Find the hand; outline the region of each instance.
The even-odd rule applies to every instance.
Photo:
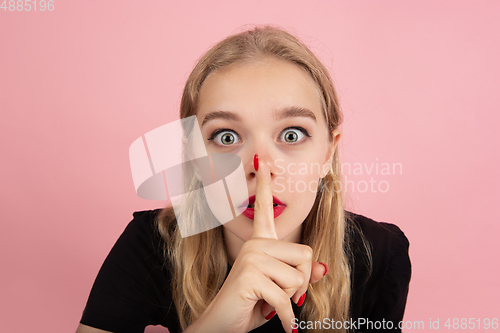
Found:
[[[248,332],[264,324],[267,316],[276,311],[286,332],[292,333],[292,321],[295,317],[290,299],[297,303],[307,290],[309,283],[315,283],[323,277],[326,268],[322,264],[312,261],[313,252],[309,246],[293,243],[278,240],[274,226],[273,203],[270,171],[267,164],[261,162],[256,174],[257,180],[255,204],[254,226],[252,237],[242,247],[226,280],[217,295],[197,321],[185,331],[216,332]]]

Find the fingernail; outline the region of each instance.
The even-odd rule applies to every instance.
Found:
[[[265,318],[266,320],[270,320],[276,313],[276,311],[272,311],[272,312],[268,314]]]
[[[254,156],[254,167],[255,171],[258,171],[259,163],[258,156],[256,153]]]
[[[299,299],[297,303],[298,308],[299,307],[302,306],[302,305],[304,302],[306,294],[304,293]]]
[[[329,268],[327,264],[320,262],[320,264],[322,264],[325,268],[325,273],[322,275],[324,276],[329,272]]]
[[[292,333],[298,333],[298,329],[296,328],[295,327],[292,331]]]

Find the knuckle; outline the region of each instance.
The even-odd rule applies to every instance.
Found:
[[[248,281],[255,281],[259,272],[258,268],[251,262],[242,262],[242,266],[240,272],[241,277],[247,280]]]
[[[305,278],[303,274],[301,273],[297,275],[296,280],[296,284],[298,287],[303,286],[305,282]]]
[[[312,261],[313,257],[313,251],[311,247],[306,245],[303,245],[301,250],[302,252],[302,256],[308,261]]]
[[[290,305],[290,300],[288,296],[289,295],[284,294],[279,297],[278,296],[277,303],[277,308],[288,308]]]
[[[255,247],[255,249],[259,249],[261,248],[263,244],[266,240],[262,238],[255,238],[257,239],[253,239],[253,243]]]
[[[244,243],[244,247],[248,250],[252,251],[259,247],[259,245],[261,241],[261,239],[257,238],[252,238],[250,239]]]
[[[239,277],[239,281],[241,282],[241,287],[244,286],[248,286],[250,281],[253,281],[254,279],[254,274],[253,270],[247,269],[243,269]]]
[[[252,247],[253,242],[252,242],[253,240],[251,239],[247,241],[243,244],[241,249],[240,252],[245,253],[249,251]]]
[[[245,267],[254,267],[259,261],[258,256],[256,253],[252,252],[248,252],[243,256],[241,260]]]
[[[240,253],[246,255],[252,253],[254,253],[259,247],[258,243],[259,245],[258,239],[250,239],[243,244],[241,248]]]

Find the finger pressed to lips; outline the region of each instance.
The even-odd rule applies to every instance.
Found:
[[[252,239],[245,244],[257,248],[269,256],[267,257],[260,257],[259,266],[266,277],[263,283],[260,298],[265,300],[271,307],[275,309],[285,329],[290,327],[289,324],[294,317],[290,301],[290,296],[296,304],[306,292],[311,279],[313,265],[312,260],[312,250],[309,246],[286,242],[278,240],[275,228],[274,220],[273,199],[270,169],[265,162],[261,161],[256,172],[256,191],[254,207],[254,219]],[[270,310],[268,305],[264,311]],[[265,312],[264,316],[269,315]]]
[[[252,238],[265,238],[278,239],[276,234],[274,222],[273,199],[271,184],[271,177],[269,167],[264,161],[260,161],[258,170],[255,172],[257,180],[256,188],[254,221]]]

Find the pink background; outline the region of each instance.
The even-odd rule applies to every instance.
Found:
[[[135,196],[127,151],[133,140],[152,129],[176,119],[183,84],[197,59],[213,44],[247,24],[273,23],[292,31],[308,44],[332,72],[346,117],[341,144],[343,160],[354,168],[356,163],[375,165],[370,174],[365,168],[362,175],[347,175],[357,185],[350,193],[349,208],[377,220],[397,223],[409,238],[413,271],[405,321],[423,320],[427,332],[429,319],[440,319],[441,330],[447,318],[500,318],[498,274],[499,184],[500,157],[498,151],[500,60],[500,1],[258,1],[96,1],[57,1],[53,12],[0,12],[1,202],[3,214],[0,232],[0,332],[74,332],[97,271],[134,211],[161,207],[164,203],[145,201]],[[376,163],[401,163],[403,171],[392,175],[375,174]],[[377,193],[364,189],[371,180]]]

